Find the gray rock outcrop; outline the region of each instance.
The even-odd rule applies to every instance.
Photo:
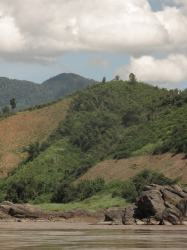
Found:
[[[3,220],[12,220],[16,218],[19,219],[38,219],[40,218],[44,219],[49,219],[49,214],[42,209],[41,207],[28,204],[12,204],[14,203],[7,201],[5,201],[0,204],[0,219]]]
[[[131,218],[133,217],[132,224],[134,224],[133,220],[135,220],[135,224],[142,222],[144,224],[165,224],[170,225],[168,224],[176,225],[185,224],[187,220],[187,192],[179,187],[180,186],[175,185],[171,187],[165,187],[153,184],[149,186],[144,187],[143,191],[137,199],[135,205],[131,206],[134,212]],[[123,224],[129,224],[129,221],[125,221],[128,213],[127,211],[123,216]],[[130,210],[129,207],[126,211]]]
[[[187,224],[187,193],[185,189],[181,189],[180,187],[176,185],[171,187],[165,187],[153,184],[144,187],[143,191],[137,199],[135,204],[129,206],[124,209],[118,208],[108,211],[104,211],[105,221],[111,221],[115,224],[134,225],[143,225],[147,224],[152,225],[176,225]]]
[[[15,204],[11,202],[7,201],[3,201],[5,202],[0,203],[0,220],[3,221],[23,221],[27,220],[38,221],[61,221],[68,220],[77,221],[75,220],[81,221],[85,221],[96,222],[102,220],[104,220],[104,211],[92,212],[83,209],[77,208],[70,211],[61,212],[55,211],[48,212],[44,211],[41,207],[33,205],[27,204]]]

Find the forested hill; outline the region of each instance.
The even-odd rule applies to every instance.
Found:
[[[74,91],[78,89],[81,89],[91,84],[96,83],[94,80],[88,79],[78,75],[70,73],[64,73],[53,77],[46,81],[41,84],[41,89],[46,90],[51,93],[51,100],[54,100],[60,97],[64,97],[65,95]]]
[[[34,105],[49,102],[64,96],[69,93],[78,89],[80,89],[90,84],[95,83],[95,81],[80,76],[75,74],[69,73],[63,73],[48,80],[41,84],[37,84],[32,82],[27,81],[13,80],[4,77],[0,77],[0,108],[6,106],[10,106],[10,99],[15,97],[17,105],[16,108],[18,110]]]
[[[90,85],[82,90],[78,90],[71,95],[71,103],[67,112],[67,116],[44,144],[40,145],[37,142],[27,149],[28,156],[19,168],[10,173],[8,178],[2,183],[3,198],[17,202],[34,200],[37,202],[47,201],[66,202],[76,198],[72,184],[75,180],[86,172],[92,167],[102,161],[110,158],[117,160],[140,155],[152,155],[163,154],[170,151],[172,154],[187,153],[187,90],[182,91],[161,89],[141,82],[136,82],[115,80],[115,81]],[[155,184],[163,180],[160,176]],[[83,186],[79,186],[80,190],[83,190]],[[168,168],[173,166],[168,164]],[[85,189],[89,192],[89,187]]]

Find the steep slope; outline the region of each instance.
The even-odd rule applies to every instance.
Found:
[[[172,154],[187,153],[187,91],[180,92],[176,90],[169,91],[140,82],[111,81],[104,84],[95,84],[78,91],[71,95],[72,101],[69,107],[67,117],[59,125],[48,141],[48,147],[45,151],[41,150],[37,158],[31,158],[30,162],[23,164],[7,179],[2,184],[4,190],[2,196],[8,197],[8,199],[19,202],[22,201],[26,202],[32,200],[39,202],[45,201],[58,200],[58,196],[65,193],[69,196],[66,202],[73,199],[73,187],[69,185],[82,175],[101,161],[112,158],[116,161],[134,156],[147,155],[155,155],[171,152]],[[168,158],[164,164],[169,166],[168,173],[174,166],[179,167]],[[140,171],[146,163],[148,169],[150,160],[145,158],[145,162],[140,165]],[[132,162],[132,169],[137,162]],[[180,163],[180,168],[187,166]],[[180,175],[182,172],[175,170]],[[154,158],[159,162],[157,156]]]
[[[77,183],[83,180],[93,180],[97,178],[102,176],[105,180],[107,182],[117,179],[125,181],[131,178],[136,174],[141,171],[145,169],[150,169],[162,173],[166,176],[173,179],[177,177],[181,177],[180,183],[187,184],[187,158],[185,158],[185,154],[178,154],[173,156],[170,152],[162,155],[148,155],[132,157],[125,159],[116,160],[112,159],[108,159],[99,163],[88,171],[75,182]]]
[[[50,106],[30,112],[22,113],[12,116],[4,120],[0,121],[0,135],[1,133],[0,142],[0,175],[5,176],[10,169],[18,164],[22,159],[23,155],[22,151],[23,147],[28,146],[32,142],[36,142],[37,140],[41,143],[51,134],[54,129],[56,129],[60,121],[62,121],[65,117],[69,102],[69,101],[65,99]]]
[[[96,83],[95,81],[80,76],[75,74],[69,73],[63,73],[48,80],[41,84],[37,84],[32,82],[25,81],[13,80],[3,77],[0,77],[0,109],[6,105],[10,106],[10,99],[15,97],[17,105],[16,108],[18,110],[34,105],[49,102],[59,98],[60,97],[65,97],[65,95],[70,93],[75,90],[80,89],[90,84]]]

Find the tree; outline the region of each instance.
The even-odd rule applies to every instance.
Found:
[[[102,83],[106,83],[106,77],[104,77],[103,76]]]
[[[28,155],[26,161],[27,162],[31,161],[39,155],[40,151],[40,146],[38,141],[34,142],[36,143],[31,143],[28,147],[24,147],[22,151],[24,154],[24,152],[28,153]]]
[[[11,98],[13,99],[10,99],[10,103],[12,110],[13,111],[16,107],[16,103],[15,98]]]
[[[120,76],[116,75],[118,76],[115,76],[115,80],[118,81],[120,80]]]
[[[166,143],[167,147],[169,148],[171,152],[176,154],[184,152],[185,153],[187,153],[187,126],[184,122],[184,124],[180,124],[176,126],[174,126],[171,133],[171,137],[169,139]]]
[[[129,77],[129,81],[132,83],[135,83],[136,82],[136,78],[135,74],[131,73],[130,73]]]
[[[51,198],[51,202],[60,203],[68,203],[76,199],[77,194],[76,192],[76,188],[67,180],[62,180],[62,183],[59,184],[55,190]]]
[[[10,108],[7,106],[6,106],[2,108],[2,113],[5,114],[9,114],[10,112]]]

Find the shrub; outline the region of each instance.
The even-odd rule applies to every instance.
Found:
[[[64,182],[59,185],[58,186],[52,196],[51,201],[51,202],[62,203],[66,203],[70,202],[74,200],[76,195],[76,190],[74,186],[67,181],[62,181]]]
[[[74,185],[69,182],[65,181],[61,184],[58,186],[53,195],[51,200],[52,202],[61,203],[67,203],[74,200],[83,200],[90,197],[104,189],[105,183],[103,178],[101,177],[96,178],[98,179],[92,180],[84,180],[80,182],[79,183],[77,186]]]
[[[138,193],[136,187],[133,182],[132,180],[128,180],[130,181],[126,181],[124,184],[122,194],[121,194],[123,198],[124,198],[129,202],[134,202],[136,198],[138,195]]]
[[[165,185],[172,185],[177,183],[178,179],[179,178],[177,178],[173,180],[164,176],[162,173],[157,173],[157,172],[146,169],[136,175],[131,179],[125,182],[124,181],[123,189],[121,193],[122,197],[126,199],[127,201],[131,202],[135,202],[136,198],[143,190],[144,186],[152,184]]]

